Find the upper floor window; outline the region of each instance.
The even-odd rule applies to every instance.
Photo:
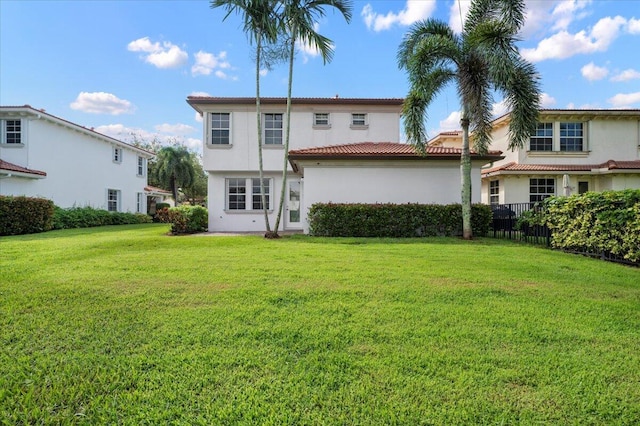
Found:
[[[8,119],[6,120],[0,120],[0,129],[1,133],[0,138],[0,143],[11,144],[22,144],[22,124],[20,119]]]
[[[530,181],[530,202],[536,202],[541,201],[551,196],[555,196],[555,180],[552,178],[531,178]]]
[[[330,122],[329,121],[329,113],[314,113],[314,126],[329,126]]]
[[[119,211],[120,197],[120,190],[108,189],[107,200],[107,210],[112,212],[116,212]]]
[[[367,126],[367,114],[363,113],[353,113],[351,119],[351,126]]]
[[[230,113],[210,113],[211,121],[211,138],[210,143],[216,145],[230,145]]]
[[[494,180],[490,181],[490,205],[495,205],[499,204],[499,180]]]
[[[538,123],[537,125],[535,134],[532,135],[530,139],[530,151],[553,151],[553,123],[549,122],[545,123]]]
[[[114,147],[112,156],[113,162],[117,163],[121,163],[122,161],[123,152],[122,148],[116,147]]]
[[[138,156],[137,159],[137,175],[140,176],[145,176],[145,164],[146,162],[144,157],[140,156]]]
[[[583,151],[583,123],[579,122],[567,122],[565,123],[560,123],[560,151]]]
[[[264,115],[264,144],[269,145],[282,145],[283,141],[283,113],[268,113]]]

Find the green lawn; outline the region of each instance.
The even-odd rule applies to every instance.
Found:
[[[464,242],[454,239],[396,240],[358,239],[320,239],[298,236],[266,241],[260,237],[167,237],[165,225],[139,225],[50,232],[36,235],[0,238],[0,424],[300,424],[403,424],[638,424],[640,420],[640,270],[536,247],[489,239]]]

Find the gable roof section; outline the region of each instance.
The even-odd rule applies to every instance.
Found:
[[[482,172],[482,177],[488,177],[501,174],[520,174],[528,172],[537,173],[549,172],[553,173],[576,172],[602,173],[611,172],[617,170],[623,170],[634,171],[640,173],[640,160],[624,161],[608,160],[607,162],[596,164],[583,164],[563,165],[551,164],[547,165],[537,164],[520,164],[512,162],[496,167],[488,169]]]
[[[0,113],[11,113],[15,114],[19,117],[29,116],[43,119],[100,140],[115,145],[132,150],[147,158],[151,158],[155,156],[155,153],[146,150],[95,131],[93,128],[87,128],[48,113],[43,110],[38,110],[28,105],[22,106],[0,106]]]
[[[46,177],[47,176],[46,172],[27,168],[11,163],[4,161],[0,159],[0,175],[14,175],[22,177],[33,178],[37,179]]]

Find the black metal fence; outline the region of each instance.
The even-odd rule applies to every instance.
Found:
[[[522,223],[520,219],[525,212],[538,208],[538,203],[512,203],[508,204],[492,205],[493,216],[492,227],[492,236],[495,238],[502,238],[523,241],[536,244],[542,244],[550,246],[551,238],[551,232],[547,226],[530,226],[526,223]]]

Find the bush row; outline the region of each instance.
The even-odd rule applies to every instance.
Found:
[[[312,205],[309,212],[310,235],[318,236],[347,237],[415,237],[438,236],[457,236],[462,235],[462,210],[460,204],[443,205],[427,204],[349,204],[320,203]],[[477,204],[472,206],[472,228],[474,236],[486,236],[491,225],[492,214],[489,206]]]
[[[589,192],[584,194],[567,197],[552,197],[545,200],[541,208],[531,214],[524,222],[533,225],[547,225],[552,231],[552,246],[564,250],[585,252],[601,254],[606,253],[622,257],[632,262],[640,262],[640,190],[625,190],[621,191]]]
[[[137,224],[144,223],[152,223],[151,217],[145,214],[139,213],[111,212],[90,207],[78,207],[63,209],[56,206],[53,221],[53,229],[59,229],[82,228],[111,225]]]
[[[208,227],[208,213],[207,209],[201,206],[193,206],[186,205],[177,207],[165,208],[157,211],[156,218],[161,222],[171,224],[171,232],[174,234],[189,234],[203,232],[207,231]]]
[[[17,235],[42,232],[51,230],[53,225],[54,207],[54,203],[50,200],[20,196],[15,197],[11,196],[0,196],[0,235]]]

